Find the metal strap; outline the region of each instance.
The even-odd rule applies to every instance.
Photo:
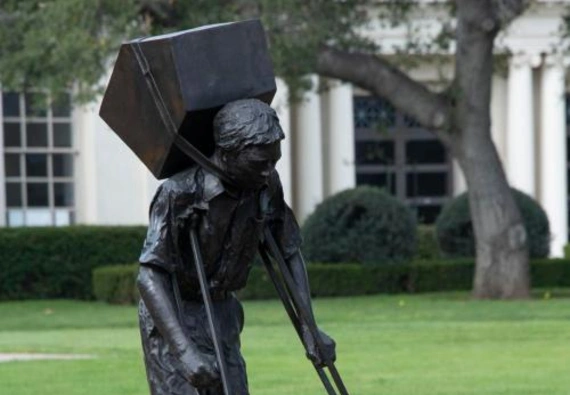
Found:
[[[185,154],[196,162],[200,166],[230,185],[235,185],[228,176],[224,174],[222,170],[211,161],[194,146],[178,133],[176,125],[161,94],[155,79],[150,69],[150,67],[140,44],[144,38],[140,38],[134,42],[132,46],[136,59],[147,85],[147,86],[162,120],[166,130],[174,139],[175,145]]]

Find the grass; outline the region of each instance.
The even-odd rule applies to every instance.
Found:
[[[570,395],[570,299],[544,294],[547,298],[518,302],[491,302],[471,301],[461,293],[415,296],[379,296],[315,300],[315,308],[320,325],[337,340],[339,359],[337,365],[352,395],[439,395],[480,394],[503,395]],[[19,395],[44,394],[129,395],[148,393],[140,349],[135,308],[73,301],[0,302],[0,352],[47,352],[93,354],[98,357],[93,360],[16,362],[0,364],[0,393]],[[316,376],[303,356],[303,352],[278,301],[246,302],[246,328],[243,335],[243,352],[247,361],[252,395],[325,394]]]

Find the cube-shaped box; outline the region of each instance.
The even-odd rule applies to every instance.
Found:
[[[240,22],[211,25],[189,30],[131,41],[122,45],[100,109],[100,115],[110,127],[134,152],[157,178],[166,178],[192,165],[193,160],[181,152],[174,143],[173,129],[208,157],[213,151],[212,121],[216,113],[223,105],[235,100],[247,98],[257,98],[270,104],[276,90],[275,78],[263,28],[258,19]],[[165,124],[165,117],[160,113],[156,95],[150,87],[141,67],[141,55],[149,67],[155,89],[168,115],[166,119],[172,119],[173,128]]]

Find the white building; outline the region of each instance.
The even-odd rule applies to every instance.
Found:
[[[465,184],[459,169],[445,149],[430,132],[421,128],[409,117],[396,111],[386,102],[347,84],[331,81],[332,88],[324,93],[307,93],[304,102],[292,106],[287,103],[287,87],[278,80],[278,93],[274,101],[287,137],[283,144],[283,157],[278,166],[288,201],[302,221],[325,197],[341,190],[363,184],[382,186],[415,208],[421,221],[431,223],[447,199],[464,190]],[[148,207],[158,182],[98,116],[99,103],[72,110],[69,103],[38,112],[32,102],[46,99],[42,94],[26,95],[4,91],[0,97],[0,139],[4,160],[0,162],[0,226],[19,226],[83,224],[120,225],[147,223]],[[560,256],[568,235],[568,126],[570,115],[566,79],[568,68],[567,58],[556,54],[560,39],[558,31],[566,1],[543,0],[529,12],[515,21],[498,41],[497,47],[509,50],[508,63],[493,78],[492,113],[493,135],[510,182],[516,187],[534,196],[545,208],[551,224],[553,255]],[[409,72],[414,78],[437,88],[451,72],[451,57],[442,65],[425,63]],[[388,54],[405,41],[409,32],[403,27],[389,30],[378,26],[371,34],[383,43],[384,51]],[[419,13],[414,22],[428,32],[442,15],[433,3]]]

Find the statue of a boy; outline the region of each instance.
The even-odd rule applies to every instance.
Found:
[[[210,395],[223,395],[213,346],[207,323],[204,305],[193,261],[189,238],[190,227],[196,227],[220,338],[224,352],[232,395],[249,394],[245,366],[240,350],[240,333],[243,327],[243,309],[234,292],[245,286],[264,226],[268,225],[292,273],[304,304],[311,311],[309,288],[304,261],[299,250],[301,239],[294,215],[284,201],[282,188],[275,166],[281,155],[280,140],[284,138],[276,113],[267,104],[255,99],[234,101],[223,107],[214,119],[214,136],[216,147],[212,159],[234,183],[230,186],[197,165],[173,176],[160,186],[151,205],[149,230],[140,259],[141,264],[138,281],[141,297],[139,312],[142,341],[149,384],[153,395],[195,394]],[[334,360],[334,342],[321,331],[324,348],[321,356],[307,334],[308,356],[319,364],[326,360]]]

